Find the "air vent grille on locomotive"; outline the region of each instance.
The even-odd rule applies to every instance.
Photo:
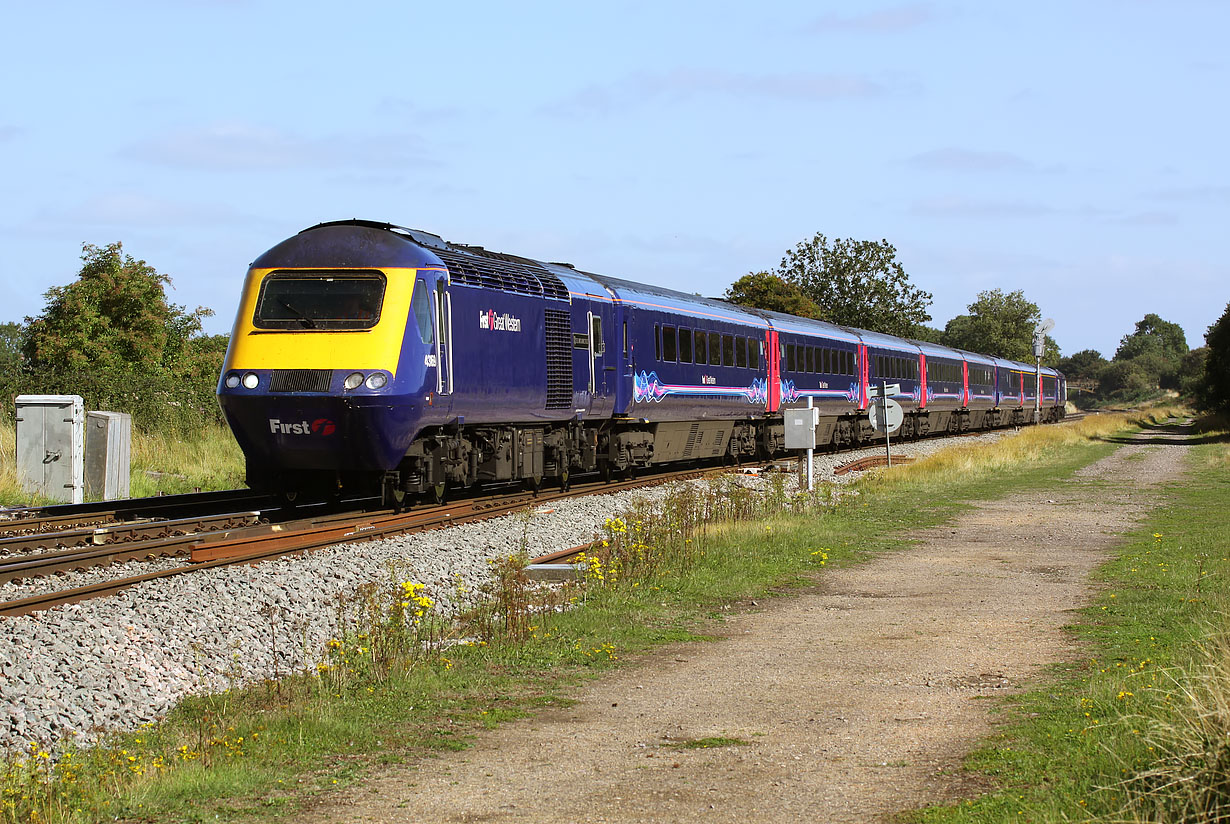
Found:
[[[289,370],[273,370],[271,378],[270,391],[275,392],[325,392],[329,390],[332,376],[332,370],[314,370],[293,369]]]
[[[480,287],[550,299],[568,300],[568,292],[562,281],[555,275],[545,269],[499,260],[460,255],[434,248],[430,250],[448,267],[451,283]]]
[[[546,349],[547,392],[546,409],[566,409],[571,407],[573,399],[573,371],[572,338],[570,315],[567,311],[556,310],[547,308],[545,312],[544,325]]]

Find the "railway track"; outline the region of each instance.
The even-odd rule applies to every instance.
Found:
[[[158,513],[183,513],[176,506],[205,509],[229,503],[252,502],[273,504],[267,497],[240,490],[66,507],[31,508],[0,524],[0,552],[24,553],[0,558],[0,584],[127,561],[179,558],[186,560],[181,566],[0,602],[0,616],[24,615],[61,605],[114,594],[148,581],[234,564],[252,564],[283,556],[301,554],[336,544],[433,529],[490,518],[571,497],[641,488],[726,471],[728,467],[671,471],[642,479],[577,483],[568,491],[531,493],[519,491],[437,505],[422,505],[401,513],[386,509],[324,514],[280,522],[269,522],[268,511],[259,509],[157,520]],[[837,468],[838,475],[884,464],[884,456],[869,456]],[[553,564],[589,548],[587,544],[532,560],[537,564]],[[768,461],[760,465],[770,467],[781,461]],[[905,463],[911,459],[902,456],[893,460]],[[30,534],[39,524],[43,531]]]
[[[674,471],[639,480],[577,483],[568,491],[541,493],[519,492],[459,501],[451,504],[418,507],[402,513],[386,510],[338,513],[284,522],[245,525],[204,534],[193,533],[146,540],[137,545],[76,548],[62,551],[31,554],[0,561],[0,584],[128,560],[182,558],[187,562],[181,566],[0,602],[0,616],[18,616],[98,597],[112,595],[146,582],[221,566],[256,563],[283,556],[301,554],[331,545],[440,528],[504,515],[521,509],[571,497],[647,487],[722,471],[718,469]],[[259,512],[232,514],[259,518]]]
[[[145,520],[181,519],[227,511],[265,509],[276,505],[272,497],[245,489],[161,496],[145,498],[10,509],[0,512],[0,538],[40,534],[63,530],[69,531],[111,524]]]

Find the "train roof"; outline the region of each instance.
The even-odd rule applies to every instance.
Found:
[[[860,339],[857,331],[825,321],[791,315],[770,310],[750,309],[766,319],[775,330],[822,337],[847,343],[858,344]]]
[[[769,327],[761,312],[718,299],[689,294],[659,286],[642,284],[593,273],[585,273],[611,290],[619,301],[648,308],[682,312],[712,319],[748,325],[763,329]]]
[[[930,342],[910,339],[910,342],[916,346],[929,358],[943,358],[960,361],[967,359],[962,351],[954,348]]]
[[[879,348],[905,352],[917,355],[921,348],[917,343],[901,338],[883,333],[860,329],[855,331],[865,344]]]

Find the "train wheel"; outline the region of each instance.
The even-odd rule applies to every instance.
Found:
[[[599,463],[598,468],[599,473],[602,480],[607,483],[611,482],[613,476],[613,472],[609,461],[605,460]]]
[[[532,476],[526,479],[526,484],[535,497],[539,494],[542,484],[542,475],[535,475],[537,476]]]
[[[446,498],[446,482],[440,482],[433,485],[431,489],[431,493],[432,501],[438,505],[443,504]]]
[[[298,490],[290,489],[284,489],[278,492],[278,499],[282,508],[291,509],[295,508],[299,498],[299,494]]]
[[[402,512],[404,508],[406,496],[405,490],[399,488],[391,491],[386,501],[386,505],[390,506],[396,514]]]

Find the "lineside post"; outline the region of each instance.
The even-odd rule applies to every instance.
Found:
[[[881,402],[883,404],[885,425],[886,448],[886,458],[887,468],[891,468],[890,428],[887,424],[888,402],[888,388],[887,381],[883,381],[882,385]]]
[[[813,446],[809,446],[806,450],[806,458],[807,462],[806,473],[806,487],[809,492],[813,490],[813,473],[814,436],[814,428],[811,442]],[[807,405],[808,410],[813,410],[814,397],[808,394]],[[814,413],[811,413],[813,422],[814,427]]]

